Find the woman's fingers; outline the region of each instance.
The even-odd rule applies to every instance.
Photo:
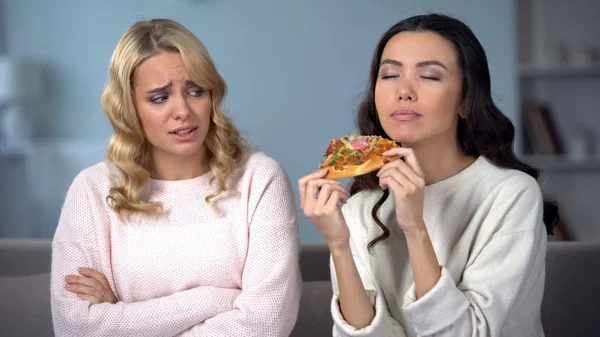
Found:
[[[308,182],[312,180],[316,180],[322,178],[327,174],[328,170],[326,169],[322,169],[317,171],[303,177],[298,180],[299,193],[300,197],[300,205],[303,210],[306,200],[306,195]]]
[[[393,148],[381,154],[386,157],[394,157],[398,156],[404,158],[404,160],[413,171],[419,176],[423,178],[424,174],[422,170],[412,149],[408,148],[396,147],[398,148]],[[400,158],[396,160],[401,160]]]

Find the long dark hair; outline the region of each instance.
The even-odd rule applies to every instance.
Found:
[[[364,135],[377,135],[388,138],[380,123],[376,110],[374,94],[381,56],[388,41],[398,33],[406,31],[428,31],[436,33],[453,43],[463,75],[462,82],[462,91],[465,110],[464,118],[459,118],[457,135],[461,150],[467,155],[476,157],[483,156],[499,167],[519,170],[537,179],[539,175],[539,170],[520,161],[516,156],[513,150],[515,131],[513,124],[499,109],[493,101],[491,93],[491,82],[487,59],[484,49],[470,28],[459,20],[445,15],[429,14],[411,17],[400,22],[389,29],[380,40],[373,55],[368,86],[358,110],[356,123],[360,133]],[[350,190],[351,196],[363,190],[374,190],[379,188],[376,172],[354,178]],[[371,211],[371,215],[383,233],[368,244],[369,251],[377,243],[389,237],[389,230],[377,216],[377,212],[389,195],[387,188]],[[558,204],[544,201],[543,218],[548,234],[553,234],[553,228],[558,220]]]

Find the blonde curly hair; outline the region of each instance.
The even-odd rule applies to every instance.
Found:
[[[236,128],[220,109],[221,103],[226,93],[226,84],[218,72],[207,50],[198,38],[179,23],[168,19],[154,19],[147,21],[138,21],[128,29],[118,43],[111,58],[108,82],[102,94],[102,106],[113,127],[113,133],[107,151],[108,160],[116,166],[123,174],[122,185],[111,188],[107,199],[115,211],[120,215],[136,213],[155,215],[161,212],[162,203],[140,200],[140,189],[150,177],[149,165],[151,160],[150,145],[146,139],[137,113],[135,109],[132,83],[137,67],[150,57],[165,52],[179,52],[193,82],[210,92],[212,100],[211,122],[205,142],[211,171],[218,184],[216,191],[205,198],[206,202],[218,211],[213,199],[225,192],[237,194],[237,191],[228,188],[225,183],[248,154],[249,147]]]

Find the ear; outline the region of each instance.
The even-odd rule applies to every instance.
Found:
[[[462,106],[459,111],[458,113],[459,117],[463,118],[461,119],[466,119],[468,114],[467,115],[466,107],[464,106]]]

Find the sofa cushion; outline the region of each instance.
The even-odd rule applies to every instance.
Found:
[[[0,331],[2,331],[2,336],[53,336],[53,330],[51,313],[50,308],[50,289],[49,291],[50,278],[49,273],[43,273],[20,276],[4,276],[0,277],[0,316]]]
[[[600,336],[600,289],[598,285],[600,278],[600,246],[596,243],[576,242],[562,242],[549,245],[546,258],[546,278],[544,295],[542,307],[542,321],[546,337],[573,336]]]
[[[333,324],[330,311],[330,303],[333,295],[331,281],[313,281],[303,283],[302,294],[298,319],[293,331],[290,337],[323,336],[331,336]]]
[[[330,276],[329,263],[330,253],[327,245],[303,245],[300,256],[300,267],[303,281],[317,281],[330,280]]]
[[[50,271],[51,257],[51,240],[45,239],[10,238],[0,238],[0,276],[18,276],[36,274]]]

